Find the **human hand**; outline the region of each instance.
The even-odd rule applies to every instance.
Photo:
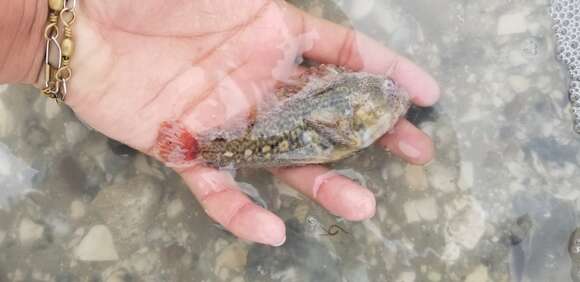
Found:
[[[440,97],[437,83],[418,67],[365,36],[324,20],[313,17],[282,1],[268,0],[239,1],[235,0],[219,0],[207,1],[103,0],[105,1],[81,1],[75,26],[76,52],[71,65],[74,72],[66,102],[83,121],[110,137],[152,156],[160,124],[165,121],[178,119],[193,133],[222,125],[233,116],[249,116],[262,99],[272,94],[276,82],[301,71],[294,59],[302,55],[317,62],[341,65],[357,70],[387,74],[407,90],[416,105],[429,106]],[[210,217],[240,238],[271,245],[281,245],[285,239],[285,228],[282,220],[270,212],[256,205],[240,191],[230,175],[209,167],[198,166],[177,170]],[[375,199],[371,192],[342,176],[326,177],[321,185],[314,185],[330,171],[321,165],[271,170],[273,174],[314,200],[334,214],[349,220],[363,220],[375,215]],[[379,144],[411,163],[424,164],[433,158],[433,145],[428,137],[407,121],[401,120],[392,132],[380,139]]]

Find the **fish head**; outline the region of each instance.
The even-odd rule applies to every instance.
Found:
[[[358,79],[357,91],[352,95],[351,105],[353,110],[352,121],[355,130],[356,130],[363,145],[367,146],[371,143],[390,130],[400,118],[406,114],[411,105],[411,101],[409,95],[393,80],[381,76],[368,74],[363,77]]]

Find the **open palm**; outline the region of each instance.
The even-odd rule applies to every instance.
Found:
[[[439,95],[437,86],[433,79],[407,60],[396,55],[365,36],[326,21],[308,15],[283,1],[269,0],[221,0],[203,1],[108,0],[80,2],[76,28],[77,52],[72,63],[74,73],[67,102],[81,119],[104,134],[152,156],[159,126],[164,121],[179,119],[193,132],[199,132],[241,117],[250,117],[260,102],[272,95],[275,84],[301,71],[295,62],[301,56],[323,63],[333,63],[357,69],[389,75],[407,89],[416,104],[429,105],[435,102]],[[230,175],[211,168],[198,166],[178,171],[210,216],[236,235],[244,239],[272,245],[282,244],[286,238],[284,224],[277,216],[252,203],[237,187]],[[335,214],[350,220],[361,220],[371,217],[376,209],[373,194],[344,177],[331,174],[322,165],[305,167],[277,169],[273,173]],[[383,146],[413,163],[426,163],[432,158],[433,148],[428,137],[406,121],[401,120],[394,131],[379,141]]]

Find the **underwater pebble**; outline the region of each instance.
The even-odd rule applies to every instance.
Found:
[[[168,218],[173,219],[180,215],[184,210],[184,207],[182,201],[179,199],[174,199],[168,204],[166,213]]]
[[[137,176],[129,180],[102,188],[92,202],[92,206],[102,217],[118,239],[122,241],[128,240],[135,243],[136,239],[143,235],[148,227],[153,223],[158,212],[163,191],[162,187],[154,178],[146,176]]]
[[[423,191],[427,189],[428,185],[428,181],[426,175],[425,170],[423,166],[412,165],[408,164],[406,167],[406,174],[405,172],[407,184],[411,190]]]
[[[415,282],[416,280],[416,274],[413,272],[402,272],[395,281],[396,282]]]
[[[509,52],[508,59],[511,65],[514,66],[519,66],[525,64],[529,62],[527,58],[525,57],[524,56],[521,51],[517,50],[511,50],[513,51]]]
[[[245,282],[244,278],[242,276],[238,276],[234,278],[230,281],[233,282]]]
[[[65,130],[65,135],[69,145],[73,145],[78,143],[88,136],[89,132],[83,125],[77,122],[67,122],[64,124]]]
[[[164,179],[164,175],[158,166],[158,163],[154,162],[152,162],[150,158],[149,158],[143,154],[138,154],[135,159],[134,165],[136,170],[139,174],[143,174],[147,175],[152,176],[158,179]]]
[[[304,203],[305,202],[300,202],[295,208],[293,212],[294,218],[298,220],[299,222],[304,223],[308,214],[310,210],[309,206]]]
[[[160,267],[161,261],[160,254],[157,250],[148,248],[146,246],[133,253],[129,259],[122,262],[122,265],[126,268],[131,270],[132,277],[133,279],[138,277],[143,279],[140,281],[159,281],[159,279],[152,279],[161,271]],[[177,281],[175,280],[169,279],[166,281]],[[149,276],[153,276],[148,279],[146,278]]]
[[[517,93],[522,93],[526,91],[530,88],[530,82],[526,77],[518,75],[513,75],[508,78],[508,81],[512,89]]]
[[[17,269],[13,272],[8,274],[8,278],[12,281],[16,282],[25,281],[25,274],[19,269]]]
[[[114,246],[112,234],[109,229],[103,225],[97,225],[92,227],[74,250],[75,257],[82,261],[112,261],[120,259]]]
[[[349,11],[349,15],[352,19],[357,20],[367,17],[372,11],[375,5],[375,1],[373,0],[368,0],[364,1],[356,1],[352,2],[352,5],[350,10]]]
[[[483,265],[479,265],[477,268],[466,277],[465,282],[484,282],[488,281],[488,271],[487,267]]]
[[[442,254],[441,259],[449,263],[452,263],[458,260],[461,254],[461,250],[460,246],[453,242],[446,244]]]
[[[134,280],[130,273],[130,272],[123,268],[114,271],[108,275],[105,281],[106,282],[123,282],[132,281]]]
[[[343,279],[345,281],[368,282],[371,282],[368,276],[369,276],[368,269],[368,263],[361,263],[351,266],[349,266],[345,269],[342,270],[345,272]],[[371,264],[372,266],[372,261]]]
[[[81,218],[85,215],[85,206],[83,202],[79,200],[75,200],[71,202],[70,210],[71,216],[72,219],[77,220]]]
[[[473,249],[478,243],[482,237],[485,231],[485,215],[481,207],[472,202],[468,207],[454,216],[450,221],[446,229],[446,238],[448,241],[457,243],[467,249]]]
[[[52,119],[56,117],[61,111],[61,107],[54,101],[51,99],[45,99],[45,110],[44,108],[45,115],[48,119]]]
[[[466,190],[471,188],[474,184],[474,171],[473,164],[472,162],[464,161],[465,162],[461,162],[460,171],[460,176],[458,182],[458,187],[463,190]]]
[[[221,273],[227,269],[228,272],[232,271],[241,272],[245,268],[247,261],[247,255],[248,251],[246,247],[240,243],[236,242],[225,247],[219,254],[216,258],[214,263],[216,272]]]
[[[435,163],[428,167],[427,170],[429,183],[430,183],[432,187],[443,192],[453,192],[456,188],[456,180],[458,177],[458,171],[454,167],[450,167],[439,163]]]
[[[518,12],[506,14],[503,15],[499,18],[497,28],[497,35],[505,35],[521,33],[526,32],[528,24],[526,18],[529,12],[525,11],[521,11],[523,12]]]
[[[45,230],[44,226],[38,224],[27,218],[23,218],[21,221],[18,229],[19,239],[22,245],[30,245],[38,241],[43,237]]]
[[[427,276],[427,277],[429,280],[430,281],[436,282],[441,281],[442,277],[442,275],[440,273],[436,272],[429,272]]]
[[[382,170],[381,174],[384,181],[388,183],[389,181],[390,180],[403,176],[405,172],[405,169],[403,165],[399,162],[388,162],[382,169]]]
[[[404,210],[407,220],[407,222],[411,223],[421,221],[434,221],[438,216],[438,209],[435,200],[431,198],[406,202],[404,205]]]
[[[8,110],[6,106],[4,101],[0,99],[0,137],[5,137],[9,135],[13,132],[15,126],[14,124],[14,120],[12,112]]]

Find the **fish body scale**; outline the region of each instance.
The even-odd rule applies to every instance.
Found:
[[[302,79],[303,87],[271,109],[258,115],[253,123],[249,125],[243,134],[233,137],[226,132],[217,137],[206,138],[200,137],[200,157],[202,161],[217,167],[271,167],[326,163],[344,158],[368,146],[389,130],[401,116],[405,114],[410,104],[408,97],[396,85],[393,81],[377,75],[354,72],[335,72],[331,70]]]

